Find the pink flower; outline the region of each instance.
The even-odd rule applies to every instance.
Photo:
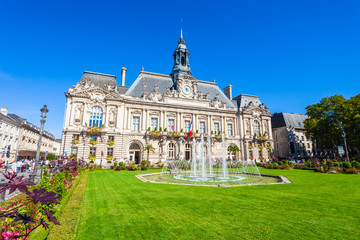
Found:
[[[19,235],[19,233],[15,232],[14,232],[9,231],[5,232],[1,235],[3,236],[5,240],[7,239],[11,239],[15,237],[18,237]]]

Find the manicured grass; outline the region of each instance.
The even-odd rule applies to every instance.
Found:
[[[203,187],[145,183],[135,178],[135,174],[149,173],[154,171],[133,172],[106,170],[90,172],[88,178],[85,195],[83,199],[80,219],[77,226],[76,239],[360,239],[360,175],[330,174],[324,174],[303,170],[269,170],[261,168],[262,173],[287,176],[294,183],[290,184],[248,186],[227,188]]]

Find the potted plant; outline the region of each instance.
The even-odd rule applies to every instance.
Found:
[[[73,142],[74,145],[77,145],[79,143],[79,139],[74,139]]]
[[[91,138],[90,140],[90,144],[95,145],[97,144],[97,141],[96,140]]]

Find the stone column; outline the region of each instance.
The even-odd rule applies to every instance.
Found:
[[[138,123],[142,125],[141,126],[140,130],[146,130],[145,123],[146,116],[145,115],[145,111],[146,110],[142,109],[142,114],[140,119],[141,121],[141,123]]]

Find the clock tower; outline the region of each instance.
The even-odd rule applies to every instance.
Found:
[[[176,49],[175,50],[173,55],[174,57],[174,65],[172,69],[171,75],[176,86],[176,80],[182,75],[191,75],[189,60],[189,52],[185,44],[185,40],[183,39],[182,28],[181,30],[180,39],[178,40],[178,44]]]

